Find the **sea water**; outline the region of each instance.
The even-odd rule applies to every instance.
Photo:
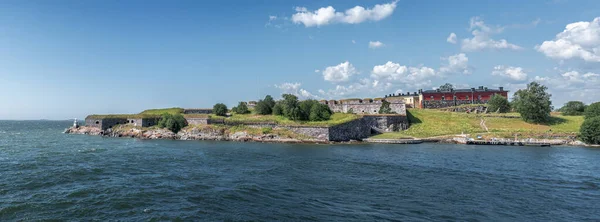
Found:
[[[194,141],[150,140],[62,134],[63,130],[71,125],[71,121],[0,121],[0,221],[72,220],[77,221],[99,221],[118,220],[127,221],[170,220],[193,221],[205,220],[350,221],[399,220],[419,221],[446,220],[512,221],[600,221],[600,149],[577,147],[538,147],[474,146],[443,144],[396,145],[391,144],[323,145]]]

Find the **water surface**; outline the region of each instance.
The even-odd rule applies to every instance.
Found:
[[[575,147],[532,147],[466,146],[443,144],[397,145],[385,144],[345,145],[311,145],[189,141],[162,141],[61,134],[62,130],[72,124],[67,121],[0,121],[0,221],[50,219],[88,221],[122,220],[131,221],[164,220],[276,220],[353,221],[394,220],[427,221],[436,220],[515,221],[563,221],[600,220],[600,149]]]

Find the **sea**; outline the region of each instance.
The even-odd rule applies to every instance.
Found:
[[[105,138],[98,136],[62,134],[63,130],[71,125],[72,121],[0,121],[0,221],[600,221],[600,149],[568,146],[538,147],[484,146],[425,143],[413,145],[375,144],[293,144],[241,142],[148,140],[129,138]]]

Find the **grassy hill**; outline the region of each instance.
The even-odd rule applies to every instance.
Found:
[[[468,134],[484,134],[488,136],[512,138],[516,133],[521,137],[532,137],[537,138],[551,136],[566,136],[575,135],[579,132],[579,128],[583,121],[583,116],[564,116],[552,113],[552,121],[546,125],[531,124],[523,121],[518,113],[498,114],[472,114],[452,112],[448,112],[426,109],[408,109],[407,114],[411,125],[409,129],[405,131],[381,134],[373,137],[376,138],[403,138],[412,137],[421,138],[450,135],[455,135],[463,133]],[[489,133],[480,125],[482,117],[488,129]]]

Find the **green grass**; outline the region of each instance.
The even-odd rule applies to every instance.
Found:
[[[164,113],[168,113],[172,114],[183,113],[185,109],[181,108],[175,107],[173,108],[154,109],[150,109],[142,111],[140,114],[159,115],[163,114]]]
[[[229,118],[226,119],[227,122],[234,123],[273,123],[282,125],[295,126],[329,126],[336,125],[348,122],[359,118],[359,116],[355,114],[337,113],[333,113],[330,120],[324,121],[296,121],[290,120],[282,116],[266,115],[244,114],[235,114]]]
[[[90,115],[89,115],[85,118],[99,119],[103,119],[118,118],[125,119],[129,118],[133,119],[148,118],[155,118],[160,117],[160,115],[146,114],[109,114],[105,115],[94,114]]]
[[[495,114],[471,114],[452,112],[446,112],[428,109],[408,109],[407,115],[411,124],[410,129],[399,132],[386,133],[374,136],[373,138],[404,138],[409,137],[424,138],[437,136],[454,135],[463,133],[467,134],[488,133],[478,125],[483,117],[491,135],[502,137],[512,137],[516,134],[523,135],[574,135],[578,133],[579,128],[583,121],[583,117],[579,116],[565,116],[553,114],[551,122],[545,125],[527,123],[519,118],[504,118],[500,115],[509,116],[519,116],[519,113]]]

